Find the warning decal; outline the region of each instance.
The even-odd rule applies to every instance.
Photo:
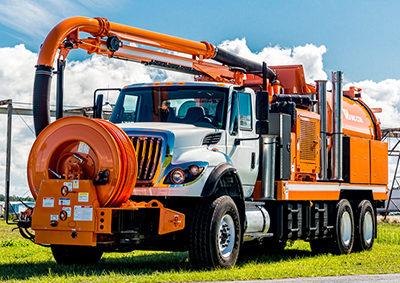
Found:
[[[74,206],[74,220],[77,221],[92,221],[93,209],[93,207],[91,206]]]
[[[41,206],[46,207],[54,207],[54,198],[50,197],[44,197],[43,200],[43,205]]]
[[[79,189],[79,180],[73,180],[73,189]]]
[[[63,207],[62,210],[66,212],[68,217],[71,217],[71,207]]]
[[[66,206],[70,205],[70,198],[59,198],[59,205]]]
[[[87,192],[81,192],[83,193],[79,193],[78,196],[78,202],[89,202],[89,193]]]
[[[59,217],[58,219],[58,215],[50,215],[50,220],[53,221],[58,221]]]

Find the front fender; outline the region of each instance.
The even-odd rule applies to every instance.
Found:
[[[227,163],[221,163],[217,166],[216,166],[210,174],[205,184],[201,195],[204,197],[207,197],[218,193],[219,190],[223,190],[224,192],[232,197],[239,197],[240,199],[244,199],[243,188],[235,167],[231,164]],[[233,178],[233,183],[229,186],[224,186],[224,183],[219,185],[223,187],[217,187],[223,177],[228,177]]]

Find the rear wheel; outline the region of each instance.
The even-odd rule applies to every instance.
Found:
[[[330,247],[332,252],[335,254],[349,254],[353,248],[354,240],[354,219],[352,209],[350,203],[346,199],[342,199],[336,206],[336,218],[335,233],[333,238],[331,241],[332,246]]]
[[[229,268],[234,266],[237,260],[239,252],[241,240],[241,228],[239,214],[236,206],[233,200],[228,196],[219,196],[221,197],[203,200],[197,207],[192,220],[190,232],[189,257],[194,268],[199,269],[205,268],[206,269],[220,267],[225,268]]]
[[[102,250],[96,247],[86,246],[81,246],[59,245],[51,245],[52,252],[55,259],[58,264],[64,264],[68,265],[73,264],[94,264],[98,262],[102,256],[103,252]]]
[[[354,250],[356,251],[371,250],[373,247],[375,235],[375,217],[374,210],[371,203],[367,200],[363,200],[358,206],[356,212],[356,222],[357,226],[356,228]]]

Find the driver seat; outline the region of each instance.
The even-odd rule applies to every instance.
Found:
[[[198,121],[203,118],[204,118],[205,114],[204,108],[199,106],[194,106],[196,107],[190,107],[187,111],[187,113],[184,119],[183,120],[184,123],[192,124]]]

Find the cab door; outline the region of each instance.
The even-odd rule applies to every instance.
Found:
[[[242,183],[245,197],[251,197],[258,174],[259,158],[259,142],[255,127],[255,94],[251,91],[246,92],[233,90],[230,101],[230,106],[228,109],[228,116],[227,155],[229,156],[237,170]]]

